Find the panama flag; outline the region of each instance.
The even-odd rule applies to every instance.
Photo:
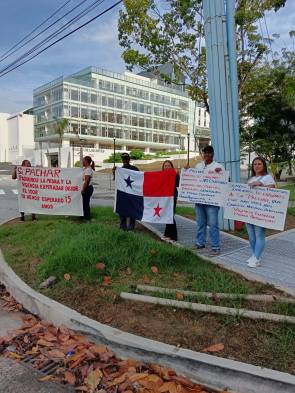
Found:
[[[116,190],[115,211],[120,215],[133,218],[137,220],[154,223],[162,223],[166,224],[173,223],[174,207],[174,196],[176,172],[174,169],[157,172],[143,172],[131,170],[123,168],[117,168],[116,173]]]

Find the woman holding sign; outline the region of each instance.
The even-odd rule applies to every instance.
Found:
[[[171,224],[166,224],[163,240],[168,239],[168,240],[177,241],[177,229],[175,219],[175,217],[173,217],[173,223]],[[177,172],[175,180],[174,199],[174,214],[175,216],[175,212],[178,194],[179,181],[180,179],[179,175]],[[162,166],[162,170],[169,170],[174,169],[173,162],[169,160],[165,160],[167,161],[164,161]]]
[[[265,247],[265,228],[252,224],[246,223],[250,246],[252,251],[252,255],[247,261],[248,267],[255,268],[260,266],[260,259]],[[256,157],[252,162],[251,171],[252,169],[252,175],[247,184],[251,187],[262,187],[275,188],[276,186],[275,182],[272,176],[268,174],[267,169],[266,161],[261,157]]]
[[[29,160],[25,159],[24,161],[23,159],[21,166],[24,167],[31,167],[31,162]],[[17,179],[17,166],[15,166],[12,172],[12,179]],[[20,212],[21,216],[21,221],[25,221],[25,214],[24,212]],[[32,221],[36,220],[36,215],[34,214],[32,214]]]
[[[86,220],[90,220],[91,216],[90,215],[90,199],[93,193],[93,187],[91,183],[92,181],[93,173],[95,169],[95,165],[90,156],[85,156],[83,159],[83,165],[84,169],[83,174],[83,181],[82,188],[81,192],[83,200],[83,207],[84,217],[82,217]]]

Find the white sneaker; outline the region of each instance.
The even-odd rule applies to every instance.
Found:
[[[258,259],[254,256],[253,257],[248,263],[248,267],[253,268],[255,268],[261,266],[260,260]]]
[[[252,262],[253,262],[253,258],[256,258],[254,254],[253,254],[247,259],[246,263],[247,261],[247,265],[248,264]]]

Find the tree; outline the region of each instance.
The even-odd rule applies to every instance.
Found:
[[[207,88],[206,59],[206,51],[203,45],[204,39],[204,26],[201,0],[167,0],[163,1],[151,0],[124,0],[124,10],[121,10],[118,25],[120,45],[124,48],[123,57],[128,69],[131,70],[136,66],[143,70],[155,72],[168,83],[183,84],[181,75],[185,75],[187,82],[186,87],[191,98],[196,101],[203,102],[209,112]],[[240,99],[242,99],[242,91],[246,88],[248,79],[254,69],[262,60],[264,54],[268,51],[268,47],[259,33],[257,25],[258,20],[263,17],[265,11],[272,10],[276,11],[285,5],[286,0],[236,0],[237,47],[238,51],[238,72]],[[158,65],[169,63],[173,66],[173,74],[169,76],[160,73]]]
[[[67,119],[64,118],[59,120],[56,119],[55,128],[55,130],[58,136],[58,141],[59,145],[58,150],[58,167],[61,167],[61,149],[63,137],[66,129],[67,129],[68,125],[69,124]]]
[[[251,117],[253,123],[245,127],[245,134],[249,137],[248,142],[252,144],[253,149],[268,160],[276,177],[278,177],[279,167],[278,163],[287,162],[289,169],[289,173],[292,174],[292,160],[294,157],[295,147],[295,70],[292,58],[288,55],[288,61],[284,56],[281,62],[274,67],[265,67],[254,77],[253,82],[264,83],[268,86],[267,92],[256,96],[256,98],[248,108],[248,112]]]

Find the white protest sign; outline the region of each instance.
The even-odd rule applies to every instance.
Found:
[[[226,204],[224,211],[224,218],[236,220],[257,225],[262,227],[279,230],[284,230],[284,226],[290,191],[281,189],[260,187],[250,188],[248,184],[230,183]]]
[[[66,215],[83,216],[83,211],[82,198],[81,194],[82,178],[83,173],[81,169],[41,168],[43,167],[25,167],[17,166],[18,192],[19,212],[58,215]]]
[[[178,200],[194,203],[218,206],[224,206],[228,187],[228,182],[229,172],[224,170],[221,174],[213,171],[205,173],[201,170],[190,168],[191,169],[182,170],[181,173],[178,196]]]

